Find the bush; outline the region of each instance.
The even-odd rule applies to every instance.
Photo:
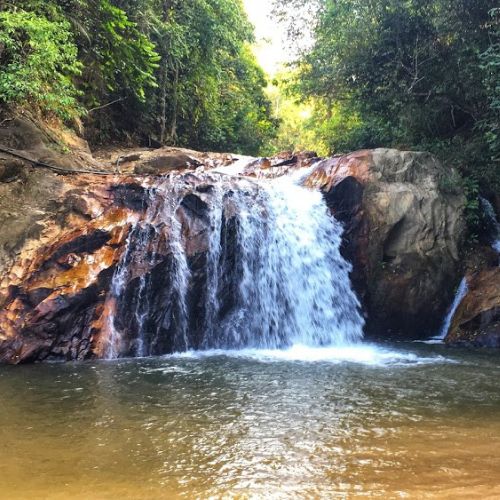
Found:
[[[53,21],[43,16],[21,10],[0,12],[0,68],[0,102],[7,104],[28,104],[45,112],[52,113],[63,119],[71,119],[80,115],[82,111],[77,102],[78,93],[72,79],[80,73],[82,67],[77,58],[77,48],[73,41],[69,23],[64,20]]]

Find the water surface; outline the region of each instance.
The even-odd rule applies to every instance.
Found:
[[[349,350],[295,349],[286,352],[266,351],[191,353],[171,357],[74,364],[55,364],[0,368],[0,470],[2,498],[219,498],[346,498],[369,497],[392,498],[499,498],[500,490],[500,362],[493,352],[450,350],[438,345],[401,344],[384,347],[365,346]]]

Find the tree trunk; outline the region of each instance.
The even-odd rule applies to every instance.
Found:
[[[166,138],[166,121],[167,93],[168,71],[168,67],[165,60],[164,64],[164,68],[161,74],[160,91],[160,104],[161,108],[160,121],[160,142],[163,144]]]
[[[177,139],[177,125],[178,103],[178,92],[179,72],[179,68],[176,64],[174,75],[173,95],[172,100],[172,117],[170,127],[169,144],[175,144]]]

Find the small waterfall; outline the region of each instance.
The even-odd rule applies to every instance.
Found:
[[[439,334],[431,339],[428,343],[441,342],[446,338],[454,315],[460,304],[468,291],[468,286],[465,276],[461,281],[457,290],[452,304],[444,321]],[[500,256],[500,224],[498,221],[493,207],[487,199],[479,197],[485,215],[494,232],[493,236],[492,247]]]
[[[146,213],[130,232],[122,259],[115,272],[108,297],[115,305],[108,330],[108,357],[154,355],[196,349],[286,348],[293,345],[320,346],[338,346],[361,340],[364,322],[360,312],[360,305],[348,279],[352,267],[340,255],[343,226],[329,214],[320,193],[301,187],[298,178],[284,177],[260,183],[213,173],[197,175],[195,187],[178,177],[175,182],[167,179],[148,190]]]
[[[450,308],[441,328],[439,335],[433,338],[433,340],[438,341],[444,340],[448,332],[454,315],[457,309],[468,291],[468,287],[467,282],[465,276],[461,281],[457,290],[452,304]]]
[[[492,248],[500,255],[500,223],[497,218],[495,211],[491,203],[486,199],[480,196],[480,201],[483,208],[484,213],[493,230],[492,244]]]

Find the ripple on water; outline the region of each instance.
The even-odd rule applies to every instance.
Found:
[[[1,494],[9,498],[143,499],[160,498],[344,498],[362,497],[399,498],[500,498],[498,475],[500,468],[500,368],[497,355],[419,344],[406,343],[390,345],[361,344],[356,346],[315,349],[297,345],[287,351],[214,351],[155,358],[71,364],[0,367],[0,438],[4,452],[0,454]]]

